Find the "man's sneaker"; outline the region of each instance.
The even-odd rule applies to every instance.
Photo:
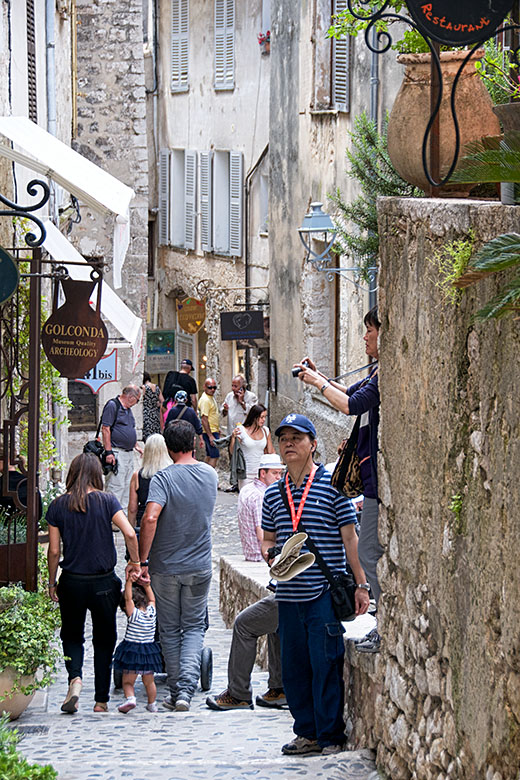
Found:
[[[223,692],[215,696],[207,696],[206,703],[207,707],[213,710],[222,711],[238,709],[254,709],[252,702],[244,700],[240,700],[234,697],[230,694],[227,688]]]
[[[257,696],[256,699],[256,703],[258,706],[272,708],[280,708],[287,704],[287,700],[283,688],[269,688],[265,693]]]
[[[162,706],[171,711],[175,711],[176,706],[176,702],[170,693],[162,702]]]
[[[301,736],[297,736],[290,742],[284,745],[281,750],[283,754],[288,755],[320,754],[322,753],[322,747],[318,744],[317,740],[311,740]]]
[[[177,698],[175,705],[175,712],[185,712],[189,711],[190,707],[190,700],[189,700],[181,695]]]
[[[374,628],[367,634],[360,638],[357,638],[352,640],[355,645],[358,645],[379,636],[377,629],[378,628]]]
[[[333,755],[345,751],[345,746],[342,744],[332,744],[334,745],[329,745],[323,748],[321,754],[322,756]]]
[[[355,651],[362,653],[378,653],[380,650],[381,638],[378,632],[374,628],[374,631],[369,634],[365,640],[355,645]]]

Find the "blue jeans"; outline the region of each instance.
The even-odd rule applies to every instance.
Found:
[[[344,656],[343,627],[334,614],[330,595],[328,591],[312,601],[294,602],[278,601],[279,615],[279,629],[282,658],[282,676],[285,692],[294,723],[293,729],[296,735],[311,739],[317,739],[321,747],[345,742],[343,713],[344,701],[343,660]]]
[[[195,692],[200,674],[201,655],[206,624],[207,601],[211,578],[211,571],[188,574],[171,575],[155,573],[151,575],[151,583],[155,595],[161,647],[165,662],[169,688],[174,701],[181,696],[189,701]]]

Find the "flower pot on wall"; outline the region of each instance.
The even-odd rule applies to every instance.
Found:
[[[29,705],[34,697],[35,693],[25,694],[19,692],[0,700],[0,712],[5,712],[9,714],[10,720],[16,720],[25,710]],[[8,691],[12,689],[16,676],[15,671],[10,667],[8,667],[0,673],[0,696],[2,696]],[[20,687],[26,686],[34,682],[34,675],[27,675],[22,677],[19,683]]]
[[[388,127],[388,150],[392,163],[403,179],[424,190],[429,188],[422,161],[422,147],[424,135],[430,116],[431,55],[427,53],[398,55],[398,61],[406,66],[404,78],[391,112]],[[483,56],[483,50],[477,50],[467,64],[459,80],[456,93],[456,111],[460,129],[460,151],[462,156],[465,144],[485,136],[497,136],[500,132],[500,125],[494,113],[490,96],[472,63]],[[443,95],[440,110],[440,166],[441,176],[446,174],[452,162],[455,149],[455,131],[451,114],[450,101],[454,78],[467,53],[463,51],[447,51],[440,54],[443,79]],[[448,185],[442,188],[443,194],[461,194],[464,190],[468,192],[470,188],[460,184]]]

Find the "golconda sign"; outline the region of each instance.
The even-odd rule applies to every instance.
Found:
[[[513,7],[515,0],[455,0],[434,0],[427,2],[416,0],[405,0],[410,13],[419,28],[421,33],[442,44],[453,46],[462,46],[474,44],[491,37]]]
[[[101,285],[99,281],[74,281],[69,279],[61,282],[66,301],[57,309],[57,284],[55,290],[53,312],[42,328],[42,344],[48,360],[60,373],[62,377],[73,378],[84,377],[86,373],[92,369],[104,355],[108,339],[108,333],[100,315],[101,293]],[[95,311],[90,304],[90,298],[96,284],[98,287],[97,303]]]

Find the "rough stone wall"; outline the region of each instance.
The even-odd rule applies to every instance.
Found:
[[[518,560],[520,556],[520,404],[519,321],[509,317],[496,323],[474,324],[473,315],[498,289],[510,272],[488,277],[463,293],[459,307],[443,301],[437,283],[438,275],[429,258],[446,243],[474,231],[476,244],[519,227],[518,209],[488,202],[385,199],[380,203],[381,261],[381,376],[380,537],[386,551],[379,565],[383,595],[379,618],[383,637],[382,674],[383,694],[377,717],[381,718],[378,763],[394,778],[485,778],[489,780],[512,780],[520,776],[520,613]]]
[[[137,316],[146,318],[148,221],[148,159],[146,125],[146,103],[143,47],[142,0],[76,0],[78,16],[78,132],[73,148],[135,190],[136,195],[130,206],[131,238],[123,269],[123,286],[117,292]],[[83,221],[74,228],[71,238],[85,255],[112,257],[113,216],[103,217],[82,207]],[[141,378],[142,360],[134,370],[129,350],[119,350],[122,385]],[[108,385],[105,398],[114,396],[114,385]],[[107,281],[111,284],[111,273],[107,273]],[[102,389],[100,401],[104,399]]]

